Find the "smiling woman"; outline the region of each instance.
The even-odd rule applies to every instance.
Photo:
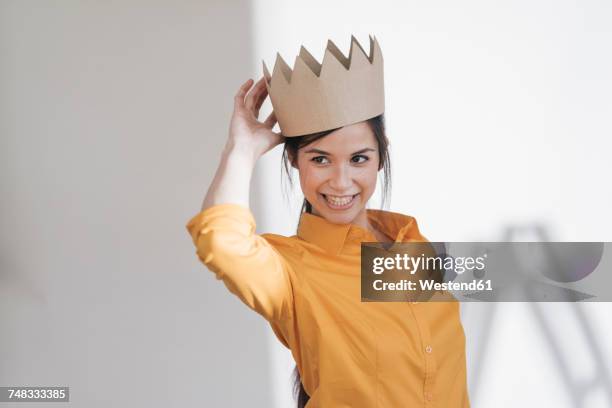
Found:
[[[388,140],[385,133],[384,115],[382,114],[365,121],[339,128],[299,137],[286,138],[283,153],[284,170],[289,174],[290,167],[296,168],[299,172],[301,189],[305,197],[301,212],[322,217],[336,224],[354,224],[372,232],[378,242],[393,242],[392,238],[375,228],[369,223],[365,207],[376,186],[376,178],[379,171],[383,169],[382,207],[388,198],[391,184],[390,158],[388,148]],[[310,398],[303,386],[297,365],[294,371],[295,384],[294,390],[299,408],[304,407]]]
[[[318,64],[303,47],[293,72],[279,61],[271,78],[264,66],[264,76],[254,87],[251,79],[242,85],[235,98],[229,137],[218,168],[199,213],[186,224],[199,258],[242,301],[268,321],[277,337],[291,352],[296,364],[297,407],[468,407],[465,358],[465,339],[456,302],[432,302],[425,304],[360,302],[361,242],[425,242],[413,217],[382,210],[367,209],[367,204],[375,190],[379,171],[384,173],[383,200],[390,188],[390,162],[383,116],[382,57],[376,41],[371,37],[369,57],[353,37],[348,59],[329,41],[323,64]],[[284,170],[297,169],[304,201],[296,235],[255,234],[255,221],[249,206],[249,184],[256,161],[269,150],[284,141]],[[264,122],[258,120],[260,107],[269,94],[274,110]],[[278,117],[281,132],[272,131]]]
[[[364,208],[374,191],[379,170],[383,170],[382,204],[388,199],[391,183],[390,159],[388,149],[388,140],[385,134],[383,114],[364,121],[344,127],[305,136],[288,138],[285,141],[283,157],[285,171],[289,173],[290,166],[299,170],[300,185],[305,197],[302,211],[321,216],[335,223],[353,223],[370,230]]]

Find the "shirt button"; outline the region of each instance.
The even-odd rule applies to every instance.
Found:
[[[428,353],[432,353],[432,347],[428,345],[425,349],[426,352]]]
[[[425,394],[425,398],[427,401],[431,401],[433,398],[433,394],[430,392],[426,392]]]

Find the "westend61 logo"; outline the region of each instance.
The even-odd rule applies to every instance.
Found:
[[[612,243],[592,242],[412,242],[408,243],[361,243],[361,297],[363,302],[398,301],[531,301],[543,302],[612,301],[612,257],[604,255],[612,252]]]

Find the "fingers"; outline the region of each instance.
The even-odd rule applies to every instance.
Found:
[[[255,102],[254,109],[254,114],[256,118],[258,118],[260,109],[268,95],[267,87],[264,81],[264,85],[260,93],[258,98]]]
[[[244,103],[244,99],[247,92],[250,88],[253,82],[253,80],[252,79],[248,79],[245,83],[243,83],[234,97],[235,107],[239,107],[243,106]]]
[[[267,90],[265,84],[265,80],[263,76],[255,85],[248,94],[245,101],[245,107],[251,111],[255,114],[256,104],[261,96],[262,90]]]
[[[249,79],[241,86],[234,99],[235,103],[235,109],[245,109],[253,114],[256,119],[259,117],[259,111],[268,95],[266,83],[263,76],[255,85],[252,89],[253,80]],[[268,117],[264,123],[270,128],[272,128],[276,122],[276,119],[272,112]]]

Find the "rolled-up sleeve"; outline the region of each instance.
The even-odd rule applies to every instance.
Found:
[[[260,314],[269,321],[276,321],[290,317],[293,303],[290,275],[290,266],[279,252],[263,237],[255,233],[256,224],[252,212],[246,207],[236,204],[221,204],[210,207],[191,218],[186,226],[196,248],[196,255],[210,271],[214,272],[217,278],[223,281],[229,290],[236,295],[248,306]]]

